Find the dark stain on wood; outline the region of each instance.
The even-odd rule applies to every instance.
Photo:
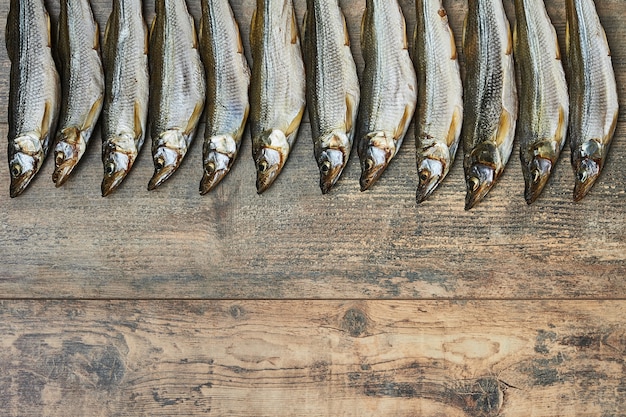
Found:
[[[366,314],[360,310],[355,308],[350,308],[345,314],[342,321],[342,328],[348,332],[351,336],[356,338],[360,337],[366,333],[368,325],[368,320]]]

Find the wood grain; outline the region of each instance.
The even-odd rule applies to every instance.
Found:
[[[423,302],[225,301],[99,302],[5,301],[0,303],[0,399],[3,416],[171,416],[194,415],[240,416],[575,416],[625,416],[626,390],[626,302],[462,302],[440,301]]]
[[[523,181],[517,150],[502,179],[487,199],[471,212],[463,212],[464,186],[460,157],[445,182],[429,201],[418,207],[415,203],[416,174],[413,135],[410,131],[404,146],[379,183],[369,193],[358,192],[359,165],[353,158],[337,188],[328,197],[320,194],[309,128],[306,122],[289,162],[276,184],[264,196],[256,196],[249,138],[244,141],[241,156],[228,178],[210,195],[201,198],[197,191],[201,173],[201,141],[196,141],[180,171],[160,190],[150,193],[145,188],[153,170],[148,146],[143,150],[135,168],[121,189],[107,200],[98,195],[102,172],[98,135],[94,139],[74,177],[62,189],[55,189],[51,180],[53,161],[49,158],[31,188],[21,198],[8,199],[9,176],[7,163],[0,163],[0,244],[1,250],[0,293],[5,298],[409,298],[624,298],[626,292],[626,134],[622,109],[611,155],[599,183],[581,204],[572,203],[573,178],[567,148],[541,199],[530,208],[523,200]],[[597,0],[597,5],[611,45],[622,105],[626,110],[626,20],[622,0]],[[356,62],[362,70],[358,38],[364,0],[341,0],[346,12]],[[245,49],[249,52],[249,24],[254,5],[253,0],[232,0],[243,33]],[[464,0],[447,0],[446,5],[459,44],[466,4]],[[4,47],[0,49],[0,109],[7,106],[9,64]],[[545,0],[562,42],[564,33],[564,13],[562,1]],[[94,11],[102,29],[110,10],[110,1],[92,0]],[[401,0],[411,33],[414,26],[413,1]],[[5,21],[9,1],[0,1],[0,21]],[[0,116],[0,137],[7,137],[6,115]],[[153,1],[145,1],[146,19],[153,17]],[[303,17],[305,0],[295,0],[298,16]],[[199,1],[188,2],[193,15],[199,17]],[[48,2],[53,16],[58,15],[58,2]],[[6,161],[6,147],[0,146],[0,161]],[[512,12],[512,1],[505,0],[508,10]]]

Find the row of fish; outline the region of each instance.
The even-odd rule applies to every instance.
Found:
[[[462,138],[467,189],[466,209],[470,209],[487,194],[500,177],[510,157],[515,137],[519,137],[527,203],[532,203],[543,190],[569,134],[576,181],[574,199],[579,200],[588,192],[602,169],[615,128],[618,109],[617,92],[608,45],[592,0],[567,0],[567,53],[571,70],[569,93],[555,31],[542,0],[515,0],[517,25],[512,35],[501,0],[470,0],[463,39],[467,76],[462,84],[454,39],[441,0],[416,0],[417,23],[415,36],[414,65],[409,55],[405,19],[396,0],[367,0],[360,36],[365,67],[360,82],[351,52],[346,22],[337,0],[308,0],[301,45],[292,0],[258,0],[251,27],[252,71],[248,68],[237,24],[227,0],[203,0],[199,35],[184,0],[156,0],[156,16],[148,35],[139,0],[115,0],[104,38],[100,62],[99,32],[87,0],[62,0],[58,44],[60,78],[52,57],[49,19],[42,0],[12,1],[7,30],[7,48],[12,62],[9,119],[9,160],[11,171],[11,197],[21,193],[43,164],[57,120],[54,180],[58,187],[64,183],[84,153],[101,111],[104,167],[103,196],[113,192],[128,174],[143,144],[149,118],[155,172],[147,188],[156,188],[174,173],[189,150],[206,103],[206,125],[200,193],[208,193],[228,173],[238,153],[249,114],[258,193],[264,192],[280,174],[298,135],[303,113],[308,106],[321,190],[326,194],[340,177],[350,157],[355,139],[361,166],[361,190],[367,189],[376,182],[399,150],[415,113],[418,181],[417,201],[424,201],[447,176]]]

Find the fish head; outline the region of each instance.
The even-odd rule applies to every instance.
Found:
[[[256,161],[257,177],[256,186],[258,194],[261,194],[267,190],[275,180],[282,168],[283,163],[282,160],[282,156],[280,152],[272,148],[262,148]]]
[[[571,160],[575,175],[574,201],[579,201],[584,198],[595,183],[599,176],[602,168],[602,162],[604,159],[604,147],[597,141],[591,140],[586,142],[580,147],[572,152]]]
[[[205,148],[203,152],[204,156],[204,167],[203,176],[200,183],[200,194],[204,195],[217,186],[229,171],[236,156],[237,152],[237,144],[233,137],[229,135],[213,136],[208,142],[205,142]]]
[[[261,139],[264,144],[255,154],[255,162],[257,173],[257,178],[256,185],[258,194],[261,194],[269,188],[281,172],[289,152],[289,145],[285,134],[279,130],[271,130],[273,131],[264,133]]]
[[[113,146],[107,146],[103,153],[104,174],[101,188],[102,196],[105,197],[109,195],[118,188],[121,183],[125,178],[130,170],[133,162],[127,153],[119,151]]]
[[[370,143],[364,150],[361,155],[361,166],[362,172],[360,180],[361,191],[366,191],[378,180],[387,167],[391,159],[395,154],[395,142],[386,132],[376,132],[371,134],[365,140]]]
[[[322,140],[316,143],[315,153],[317,156],[317,162],[320,174],[320,187],[323,194],[327,194],[336,183],[343,171],[347,163],[351,149],[352,143],[345,131],[340,130],[336,130],[322,138]]]
[[[179,166],[182,159],[182,155],[178,150],[170,148],[166,146],[159,146],[153,154],[154,173],[148,185],[148,190],[153,190],[157,188],[173,175]]]
[[[550,159],[539,156],[535,156],[528,162],[522,164],[523,173],[525,181],[525,200],[529,205],[536,201],[546,184],[551,174],[553,166],[553,163]]]
[[[600,173],[600,166],[597,162],[590,158],[584,158],[578,161],[574,167],[575,175],[574,200],[579,201],[584,198],[598,178]]]
[[[465,202],[465,210],[470,210],[477,203],[483,199],[493,186],[495,181],[495,168],[481,163],[472,165],[467,171],[466,178],[466,186],[467,190]]]
[[[417,168],[418,172],[418,183],[416,195],[416,199],[418,204],[426,200],[442,180],[444,173],[444,165],[441,160],[432,158],[423,158],[418,164]]]
[[[11,179],[10,190],[10,196],[13,198],[19,196],[31,182],[37,172],[37,167],[39,164],[35,157],[26,153],[18,152],[14,154],[9,163]]]
[[[67,180],[77,164],[85,149],[84,141],[82,140],[80,130],[75,128],[69,128],[62,131],[58,136],[54,151],[55,169],[52,176],[53,181],[57,187],[62,186]]]

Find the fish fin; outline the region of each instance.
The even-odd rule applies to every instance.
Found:
[[[394,132],[394,139],[397,141],[402,137],[404,133],[406,128],[410,122],[411,114],[412,113],[410,105],[406,105],[405,108],[403,115]]]
[[[292,44],[296,44],[298,40],[298,28],[295,15],[295,11],[292,11],[291,28],[291,42]]]
[[[407,33],[407,28],[406,21],[403,15],[402,15],[403,41],[403,48],[404,50],[408,50],[409,49],[409,45]]]
[[[302,40],[305,45],[308,43],[306,39],[307,33],[307,23],[308,13],[308,9],[306,9],[304,14],[302,28]]]
[[[495,138],[495,142],[498,147],[503,144],[507,137],[508,137],[512,120],[512,116],[507,110],[503,109],[499,121],[498,128],[496,132]]]
[[[344,31],[344,45],[350,47],[351,45],[351,43],[348,30],[346,19],[344,14],[340,10],[340,12],[342,19]]]
[[[142,115],[141,106],[139,102],[135,100],[134,109],[134,128],[135,138],[141,138],[143,135],[142,120]]]
[[[249,110],[250,108],[248,105],[245,110],[243,118],[240,126],[235,133],[237,138],[239,139],[242,137],[245,130],[246,125],[249,114]]]
[[[463,24],[462,40],[464,47],[466,43],[467,28],[468,22],[468,15],[466,15],[464,19]]]
[[[44,139],[49,136],[49,132],[51,125],[53,116],[52,113],[53,112],[52,103],[49,101],[45,101],[44,108],[44,112],[41,123],[40,130],[40,138]]]
[[[52,38],[51,21],[50,16],[47,11],[44,11],[47,23],[48,44],[48,47],[52,48]]]
[[[96,21],[95,25],[94,42],[93,49],[97,51],[101,50],[100,49],[100,30],[99,25]]]
[[[513,40],[510,25],[507,19],[506,23],[507,29],[507,47],[505,53],[507,55],[511,55],[513,51]]]
[[[193,44],[193,49],[198,49],[198,37],[196,29],[195,23],[192,17],[190,15],[191,26],[192,30]]]
[[[152,21],[150,26],[149,35],[149,39],[152,40],[156,24],[157,17],[155,16]]]
[[[256,31],[257,9],[255,9],[252,16],[251,22],[251,26],[250,30],[249,39],[250,43],[253,44],[253,37],[256,32]]]
[[[238,54],[243,54],[244,52],[243,42],[242,41],[241,34],[238,23],[235,20],[235,24],[237,35]]]
[[[366,10],[363,14],[361,21],[360,32],[360,39],[361,45],[363,45],[364,39],[365,20],[366,20],[367,11]]]
[[[297,131],[301,123],[302,118],[304,113],[305,107],[303,106],[300,110],[296,116],[292,121],[288,127],[285,132],[285,136],[288,137],[292,134]]]
[[[562,58],[559,45],[556,31],[554,27],[555,26],[552,26],[552,30],[553,38],[555,43],[556,59],[560,61]]]
[[[355,110],[356,104],[352,95],[347,94],[346,97],[346,107],[345,126],[346,132],[351,132],[353,128],[353,115]]]
[[[518,26],[517,22],[515,22],[513,32],[513,44],[515,49],[515,53],[517,53],[518,37]]]
[[[459,107],[455,107],[450,125],[448,134],[446,139],[448,148],[452,148],[452,144],[453,145],[457,136],[457,132],[459,127],[462,122],[462,113]]]
[[[606,46],[607,50],[607,54],[610,58],[611,54],[610,48],[606,34],[606,31],[602,28],[600,28],[601,37],[602,37],[605,46]]]
[[[102,108],[103,96],[100,96],[93,104],[81,128],[82,131],[86,130],[94,126],[97,121],[101,108]]]
[[[559,107],[558,121],[557,128],[557,133],[555,137],[555,141],[562,143],[563,139],[563,137],[566,133],[563,128],[564,126],[567,122],[565,116],[565,110],[563,107]]]
[[[566,54],[570,55],[569,54],[570,48],[570,35],[571,37],[570,30],[570,25],[569,21],[567,21],[565,26],[565,38]]]
[[[198,102],[194,108],[186,127],[183,133],[186,136],[192,133],[197,126],[200,118],[203,111],[204,106],[204,102]]]
[[[451,49],[451,55],[450,59],[453,60],[457,60],[458,58],[457,50],[455,41],[454,34],[450,26],[448,26],[448,30],[450,35]]]

